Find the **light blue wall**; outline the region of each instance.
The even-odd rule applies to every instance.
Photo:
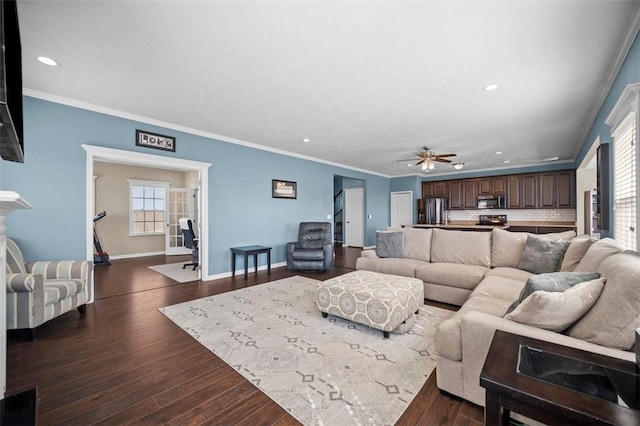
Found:
[[[17,191],[32,204],[33,210],[15,212],[7,218],[7,235],[19,243],[27,260],[85,258],[86,178],[86,153],[80,146],[86,144],[213,163],[209,173],[210,248],[209,253],[210,274],[228,272],[231,266],[229,247],[252,244],[273,246],[272,263],[284,262],[284,243],[296,239],[298,223],[302,221],[327,221],[327,215],[333,215],[333,196],[334,174],[365,181],[365,209],[373,218],[365,220],[366,245],[375,244],[375,230],[385,227],[389,221],[389,179],[382,177],[215,140],[29,97],[24,97],[25,164],[2,162],[0,188]],[[176,154],[134,146],[136,128],[176,137]],[[298,199],[275,199],[271,197],[271,179],[297,181]]]
[[[612,142],[611,133],[611,128],[605,124],[605,121],[615,105],[623,91],[627,85],[640,82],[640,39],[637,35],[636,38],[605,100],[590,130],[577,159],[576,164],[580,164],[599,136],[600,144],[608,144]],[[601,230],[602,237],[613,237],[614,222],[613,207],[613,186],[614,182],[613,171],[613,155],[610,155],[610,161],[609,168],[611,175],[609,178],[610,186],[609,190],[611,203],[608,207],[611,220],[609,230]]]

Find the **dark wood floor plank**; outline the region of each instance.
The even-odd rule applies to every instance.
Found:
[[[95,267],[96,301],[88,306],[85,316],[73,310],[38,327],[35,342],[25,342],[10,338],[7,347],[7,395],[38,387],[37,424],[109,425],[134,424],[237,424],[242,423],[286,426],[299,425],[297,421],[233,369],[174,324],[158,310],[162,307],[210,296],[296,275],[323,280],[352,271],[360,250],[335,246],[336,256],[333,269],[323,273],[302,273],[274,267],[270,276],[263,270],[244,279],[242,275],[206,282],[178,283],[150,270],[148,266],[171,262],[182,262],[189,258],[157,256],[115,260],[112,266]],[[453,424],[477,426],[482,420],[483,408],[439,394],[433,373],[397,424]],[[453,310],[458,307],[428,302],[436,306]]]

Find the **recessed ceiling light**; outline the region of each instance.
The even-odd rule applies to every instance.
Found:
[[[465,163],[454,163],[453,165],[454,169],[458,170],[462,169],[465,165]]]
[[[502,151],[496,151],[495,154],[497,155],[501,155],[502,153]]]
[[[408,167],[411,167],[415,164],[412,163],[407,164]]]
[[[49,66],[60,66],[60,63],[57,61],[51,58],[43,56],[39,56],[38,58],[37,56],[37,60],[42,63]]]
[[[303,137],[302,142],[307,143],[311,142],[310,141],[310,139],[308,138],[304,138]]]
[[[484,91],[491,91],[496,90],[499,86],[496,84],[490,84],[484,87],[483,88]]]
[[[543,159],[540,161],[546,162],[559,160],[559,157],[555,156],[556,157],[551,157]]]
[[[509,160],[504,160],[503,163],[508,163],[511,161]]]

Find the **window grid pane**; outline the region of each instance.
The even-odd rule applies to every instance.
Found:
[[[132,196],[133,224],[132,229],[134,234],[153,234],[164,233],[164,218],[165,188],[143,187],[132,187]]]

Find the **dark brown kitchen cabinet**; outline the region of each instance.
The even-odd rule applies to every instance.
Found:
[[[520,208],[537,208],[537,174],[527,174],[522,176],[522,192]]]
[[[551,209],[556,207],[556,173],[541,173],[539,176],[539,193],[538,208],[547,208]]]
[[[521,183],[522,185],[522,179],[520,175],[511,175],[506,178],[507,195],[506,200],[506,207],[512,209],[516,208],[520,208],[521,204],[522,192]]]
[[[422,198],[431,197],[444,197],[448,198],[449,196],[448,185],[449,183],[445,181],[437,181],[433,182],[422,182]]]
[[[478,179],[478,195],[491,195],[494,193],[493,190],[493,179],[491,178],[482,178]]]
[[[459,209],[464,209],[464,189],[463,180],[455,180],[450,182],[450,186],[449,209],[454,210]]]
[[[422,198],[435,197],[435,183],[437,182],[422,182]]]
[[[572,171],[560,171],[562,172],[544,173],[539,174],[539,200],[538,207],[554,209],[563,208],[575,208],[575,173]]]
[[[477,209],[478,184],[479,184],[478,179],[463,179],[464,185],[464,209]]]
[[[494,177],[491,179],[492,183],[492,190],[491,194],[496,195],[503,195],[507,193],[507,177],[505,176],[501,176],[499,177]]]
[[[563,171],[556,174],[556,208],[575,208],[576,204],[575,171]]]

